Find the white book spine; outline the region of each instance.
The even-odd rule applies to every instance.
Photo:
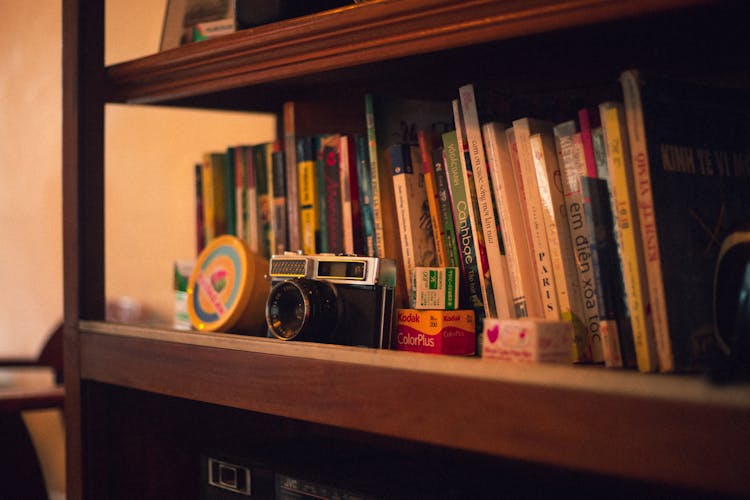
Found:
[[[459,157],[464,183],[466,189],[467,207],[471,224],[471,230],[474,237],[474,245],[476,250],[477,266],[479,273],[483,304],[486,317],[497,318],[497,310],[494,301],[494,294],[492,290],[492,283],[485,265],[483,233],[479,229],[477,223],[477,213],[475,209],[475,201],[476,197],[472,190],[474,182],[467,167],[465,152],[465,128],[461,109],[460,101],[457,99],[452,101],[456,130],[457,139],[459,147]]]
[[[512,134],[514,136],[521,179],[526,200],[527,220],[530,233],[536,271],[540,290],[544,316],[546,319],[561,320],[560,306],[556,286],[552,258],[546,231],[542,203],[532,153],[530,140],[531,126],[529,119],[521,119],[513,122]]]
[[[495,196],[495,201],[503,232],[503,239],[516,317],[543,317],[542,305],[531,252],[528,240],[519,192],[516,185],[511,157],[505,131],[507,127],[500,123],[487,123],[482,128],[487,154],[488,166]]]
[[[502,235],[496,220],[494,198],[476,106],[476,100],[473,85],[466,85],[459,89],[460,99],[466,131],[466,138],[469,150],[469,157],[471,162],[479,212],[479,222],[482,228],[497,317],[501,319],[507,319],[515,317],[509,276],[505,253],[501,250],[502,242]]]
[[[580,179],[586,172],[583,144],[580,133],[576,132],[572,134],[558,135],[556,139],[570,238],[578,279],[582,320],[586,327],[585,348],[583,352],[583,361],[599,363],[604,361],[594,278],[594,272],[591,262],[591,254],[589,236],[589,230],[584,211],[584,201]]]
[[[585,327],[581,320],[581,305],[577,271],[572,252],[568,223],[565,214],[565,201],[559,181],[560,174],[556,151],[552,134],[532,134],[530,141],[544,214],[544,218],[552,261],[553,272],[557,289],[561,319],[572,321],[574,333],[573,357],[577,361],[582,361],[585,347]]]

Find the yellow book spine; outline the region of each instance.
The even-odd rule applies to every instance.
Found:
[[[201,171],[202,192],[203,200],[202,199],[206,245],[216,236],[215,223],[215,212],[214,208],[215,204],[214,195],[214,182],[212,170],[213,170],[210,154],[206,154],[203,159]]]
[[[625,113],[633,162],[634,181],[638,203],[638,212],[644,251],[649,298],[653,317],[655,343],[659,360],[659,370],[668,372],[674,370],[674,360],[669,332],[669,325],[659,246],[657,238],[657,229],[653,206],[653,197],[651,188],[650,169],[645,133],[645,127],[640,96],[640,83],[637,71],[631,70],[623,73],[621,79],[623,89]]]
[[[316,190],[315,161],[303,160],[298,163],[299,196],[300,210],[300,223],[301,243],[302,249],[305,254],[315,254],[316,250],[315,237],[318,218],[316,212],[317,207],[315,201]]]
[[[621,103],[608,102],[600,104],[600,112],[604,133],[613,209],[616,220],[616,238],[621,262],[626,301],[631,321],[638,367],[643,373],[657,370],[657,360],[654,341],[653,324],[650,316],[640,233],[636,209],[634,187],[629,155],[629,148],[624,128],[624,111]]]

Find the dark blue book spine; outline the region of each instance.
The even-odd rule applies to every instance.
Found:
[[[364,242],[364,248],[367,256],[375,256],[376,247],[374,219],[372,203],[372,190],[370,166],[368,151],[367,138],[361,135],[357,135],[355,140],[356,144],[356,158],[360,205]]]
[[[590,251],[598,309],[600,321],[613,321],[616,325],[615,332],[608,332],[617,335],[615,344],[602,338],[603,344],[615,345],[619,349],[619,353],[608,353],[605,345],[605,361],[608,366],[636,367],[635,347],[625,299],[624,288],[620,261],[618,255],[614,232],[608,183],[605,179],[585,177],[580,179],[584,200],[584,213],[589,230]]]

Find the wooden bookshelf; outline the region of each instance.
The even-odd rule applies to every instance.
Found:
[[[397,90],[406,96],[427,91],[438,97],[455,94],[459,85],[474,80],[515,91],[546,92],[559,88],[607,86],[626,67],[662,68],[700,80],[720,80],[747,87],[750,67],[742,50],[747,9],[742,3],[690,0],[374,1],[264,26],[107,67],[103,63],[103,2],[63,1],[65,381],[68,481],[68,498],[201,498],[194,465],[204,448],[250,442],[269,437],[338,436],[399,455],[467,461],[461,472],[472,482],[483,468],[495,467],[553,477],[559,486],[574,478],[633,489],[622,491],[726,495],[750,495],[746,464],[750,459],[750,385],[715,387],[699,376],[642,374],[596,367],[513,365],[471,358],[439,358],[407,353],[277,341],[226,334],[202,334],[148,326],[126,326],[104,322],[104,106],[108,103],[132,103],[280,112],[285,99],[330,101],[345,94],[357,100],[366,90]],[[570,57],[585,49],[589,58]]]

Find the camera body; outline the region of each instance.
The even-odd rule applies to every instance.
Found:
[[[285,340],[295,340],[377,348],[390,348],[393,323],[396,264],[394,260],[372,257],[325,254],[305,255],[286,251],[283,255],[275,255],[270,258],[269,273],[271,288],[266,305],[266,319],[270,336]]]

